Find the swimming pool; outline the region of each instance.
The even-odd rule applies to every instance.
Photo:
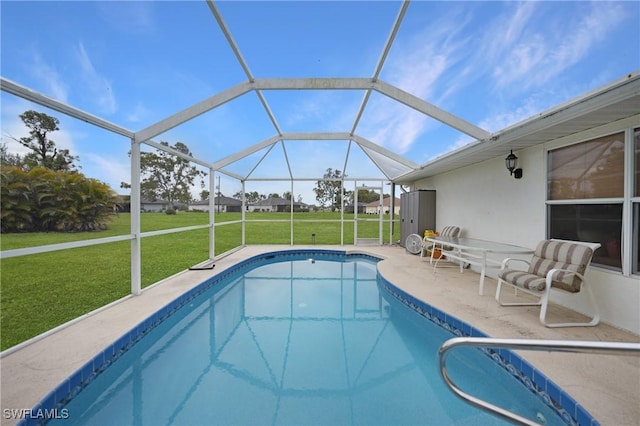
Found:
[[[440,343],[453,335],[476,335],[480,332],[409,296],[378,275],[373,256],[349,255],[339,251],[294,251],[275,252],[253,258],[201,285],[152,316],[81,369],[45,399],[40,407],[66,409],[65,424],[488,424],[503,424],[500,420],[465,404],[447,390],[439,377],[435,357]],[[452,354],[449,363],[452,376],[464,388],[535,420],[545,419],[548,424],[572,423],[565,409],[553,410],[542,402],[550,396],[545,392],[530,392],[541,382],[547,391],[551,383],[525,379],[528,365],[505,353],[495,361],[478,350],[464,349]],[[513,376],[522,378],[522,385]]]

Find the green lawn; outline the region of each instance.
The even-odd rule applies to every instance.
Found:
[[[130,241],[125,241],[0,260],[0,346],[3,350],[124,296],[130,293]],[[142,282],[144,287],[208,259],[208,228],[193,231],[142,238]],[[119,214],[106,231],[86,233],[56,233],[2,234],[0,241],[0,249],[5,250],[129,234],[130,214]],[[294,213],[294,244],[310,244],[314,233],[316,244],[340,244],[340,222],[322,222],[341,219],[339,213]],[[290,213],[247,213],[247,220],[282,220],[286,222],[249,222],[246,226],[246,244],[290,244]],[[182,212],[175,215],[156,213],[142,213],[141,226],[143,232],[208,224],[208,214]],[[215,252],[219,254],[241,245],[241,223],[216,227]],[[378,238],[378,222],[358,222],[358,238]],[[216,224],[242,219],[240,213],[222,213],[216,215]],[[353,244],[353,223],[344,223],[344,244]],[[389,224],[385,222],[383,238],[386,243],[389,238]],[[400,228],[396,224],[394,241],[399,238]],[[353,219],[353,215],[345,215],[345,219]]]

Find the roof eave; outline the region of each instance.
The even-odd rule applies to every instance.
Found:
[[[617,81],[562,104],[493,134],[488,139],[476,141],[424,163],[414,170],[395,179],[394,183],[409,184],[417,180],[426,178],[484,161],[506,153],[510,149],[522,149],[602,125],[611,122],[617,121],[640,113],[640,72],[634,72]]]

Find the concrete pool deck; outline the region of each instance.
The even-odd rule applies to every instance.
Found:
[[[538,320],[539,307],[506,308],[498,306],[494,299],[496,281],[489,278],[485,280],[485,296],[478,295],[478,274],[467,269],[461,274],[457,268],[440,268],[435,272],[427,260],[408,253],[400,246],[248,246],[217,261],[215,269],[207,271],[186,271],[145,289],[140,296],[131,296],[98,312],[86,316],[67,327],[3,357],[0,361],[1,404],[3,409],[2,426],[15,424],[16,420],[7,415],[5,410],[31,409],[48,393],[94,356],[141,321],[178,296],[196,285],[245,259],[267,251],[310,248],[367,252],[385,258],[379,265],[381,273],[395,285],[416,297],[472,325],[493,337],[537,339],[640,342],[640,336],[603,324],[593,327],[585,327],[552,329],[542,326]],[[519,351],[521,355],[579,402],[603,425],[640,425],[640,357],[549,352]],[[566,317],[579,317],[576,313],[552,304],[549,309],[549,318]]]

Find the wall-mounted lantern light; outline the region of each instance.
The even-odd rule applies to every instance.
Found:
[[[505,158],[505,164],[507,169],[511,175],[518,179],[522,178],[523,174],[523,170],[521,168],[517,168],[518,162],[518,158],[511,150],[510,154]]]

